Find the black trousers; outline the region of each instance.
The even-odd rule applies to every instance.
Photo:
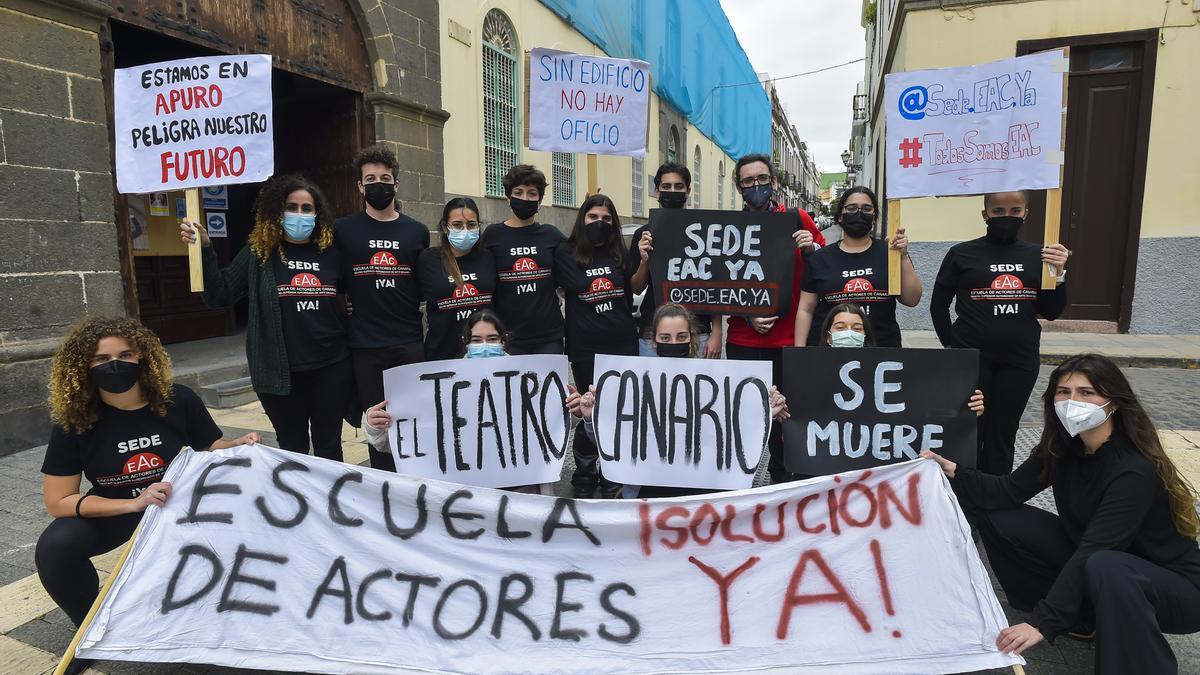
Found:
[[[571,480],[573,487],[579,492],[592,492],[599,485],[604,496],[613,497],[620,491],[621,485],[604,478],[598,461],[599,457],[598,449],[594,441],[585,433],[581,427],[577,427],[573,439],[573,453],[575,465]],[[576,389],[584,394],[594,382],[595,355],[582,355],[571,363]]]
[[[540,343],[518,345],[514,344],[507,345],[505,351],[510,355],[539,355],[564,354],[564,347],[563,340],[559,339]]]
[[[35,551],[35,563],[41,582],[49,595],[77,627],[82,623],[99,593],[99,576],[90,558],[115,549],[130,538],[141,518],[141,513],[99,518],[57,518],[40,534]]]
[[[775,386],[780,386],[782,382],[782,348],[763,348],[742,346],[726,342],[726,358],[732,360],[770,361],[772,365],[772,380]],[[768,440],[768,470],[771,484],[776,484],[796,480],[797,476],[787,470],[784,463],[782,425],[776,422],[772,424]]]
[[[359,401],[365,409],[384,401],[383,371],[392,367],[417,363],[424,360],[424,347],[420,341],[383,348],[352,349],[353,368]],[[390,471],[396,470],[392,454],[383,452],[368,443],[368,458],[371,467]]]
[[[986,404],[984,414],[978,418],[978,444],[976,468],[986,473],[998,475],[1008,475],[1013,470],[1016,434],[1023,414],[1038,377],[1037,362],[1021,368],[980,356],[979,389],[984,393]]]
[[[336,363],[309,371],[292,372],[290,393],[282,396],[258,392],[260,401],[275,430],[279,446],[286,450],[306,455],[309,451],[310,427],[313,452],[316,456],[337,461],[343,461],[341,442],[342,420],[354,387],[354,374],[349,357]]]
[[[1185,577],[1131,553],[1107,550],[1093,553],[1085,563],[1088,600],[1087,614],[1080,623],[1095,625],[1095,672],[1101,675],[1135,673],[1177,673],[1177,661],[1163,633],[1182,634],[1200,631],[1200,590]],[[968,515],[980,533],[991,567],[1013,606],[1028,611],[1047,594],[1061,570],[1075,550],[1056,515],[1028,505],[1012,509],[972,512]]]

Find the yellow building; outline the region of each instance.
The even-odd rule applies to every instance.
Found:
[[[862,167],[857,182],[879,189],[885,188],[885,111],[881,109],[884,75],[895,72],[963,66],[1063,47],[1071,50],[1060,241],[1073,251],[1069,269],[1069,304],[1064,318],[1087,330],[1145,333],[1200,333],[1200,281],[1192,271],[1194,254],[1200,244],[1200,141],[1196,140],[1200,92],[1196,73],[1200,63],[1200,9],[1195,0],[941,0],[866,0],[863,20],[867,24],[866,109],[856,120],[852,163]],[[912,253],[928,289],[948,246],[983,234],[980,197],[905,199],[903,220],[913,241]],[[1022,238],[1041,242],[1045,206],[1044,193],[1035,195]],[[901,315],[909,327],[929,327],[928,313],[923,307]]]
[[[453,1],[440,3],[442,26],[440,41],[443,108],[450,114],[443,131],[446,197],[467,196],[477,199],[485,222],[497,222],[511,215],[499,181],[508,167],[518,163],[534,164],[545,173],[550,186],[538,218],[568,231],[589,187],[587,155],[529,150],[523,124],[528,87],[525,62],[529,51],[538,46],[592,55],[610,56],[538,0],[487,0],[480,2]],[[657,207],[652,180],[658,165],[669,160],[684,164],[693,172],[693,208],[741,209],[741,200],[729,175],[735,160],[664,100],[651,91],[647,153],[644,159],[602,155],[597,158],[597,188],[612,198],[624,223],[644,222],[649,209]],[[494,141],[485,131],[491,125],[500,130]],[[497,83],[497,94],[484,85],[490,80]]]

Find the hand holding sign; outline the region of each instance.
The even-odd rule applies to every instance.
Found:
[[[186,217],[180,221],[180,237],[184,244],[190,245],[195,243],[198,236],[201,245],[206,247],[211,244],[211,240],[205,227],[198,222],[194,223]]]

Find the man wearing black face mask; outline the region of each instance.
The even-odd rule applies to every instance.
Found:
[[[659,205],[663,208],[684,209],[691,194],[691,173],[686,166],[668,161],[659,167],[653,179]],[[628,258],[639,263],[630,280],[634,294],[643,292],[649,283],[649,257],[653,247],[653,238],[648,225],[643,225],[633,233]],[[695,316],[698,333],[698,355],[703,358],[720,358],[722,350],[724,317],[704,314]],[[639,356],[656,356],[655,343],[651,319],[655,312],[651,293],[647,292],[643,298],[638,321],[639,337]]]
[[[545,174],[533,165],[515,165],[503,178],[503,186],[513,215],[502,222],[489,225],[482,233],[479,246],[492,253],[498,278],[492,300],[496,310],[508,329],[507,352],[512,355],[563,354],[563,318],[554,278],[555,250],[567,239],[556,227],[537,222],[537,213],[547,188]]]
[[[982,215],[987,225],[985,236],[954,245],[946,255],[936,279],[930,310],[936,332],[943,346],[975,348],[980,351],[980,389],[990,404],[979,419],[977,468],[988,473],[1002,475],[1012,472],[1016,430],[1037,378],[1040,360],[1040,317],[1054,321],[1066,307],[1065,266],[1069,252],[1061,243],[1044,248],[1016,238],[1028,212],[1028,194],[1024,191],[986,194]],[[1040,290],[1042,263],[1050,264],[1059,275],[1056,289]],[[953,300],[958,320],[951,323],[949,312]]]
[[[353,309],[350,322],[350,343],[360,404],[370,406],[383,400],[382,371],[395,366],[418,362],[424,360],[420,296],[413,272],[418,256],[430,243],[428,227],[396,210],[396,180],[398,162],[393,152],[378,144],[360,151],[353,162],[359,177],[358,188],[365,201],[365,210],[335,221],[335,244],[342,253],[349,300]],[[395,471],[393,456],[368,445],[371,467]]]

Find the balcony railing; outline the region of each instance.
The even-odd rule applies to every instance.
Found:
[[[855,94],[852,101],[853,117],[854,121],[863,121],[867,120],[868,112],[868,95],[864,94]]]

